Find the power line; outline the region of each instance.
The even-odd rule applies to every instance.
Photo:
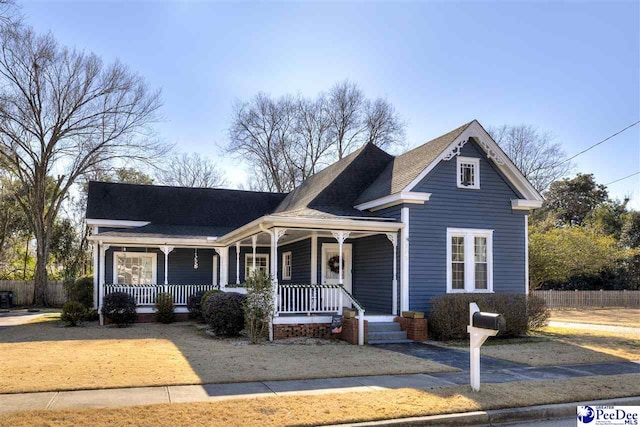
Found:
[[[607,183],[603,185],[607,186],[614,183],[621,181],[634,176],[640,174],[640,171],[634,173],[619,179],[617,179],[608,183]]]
[[[631,124],[617,132],[598,142],[594,144],[580,152],[560,162],[553,165],[552,167],[558,166],[563,164],[590,150],[603,143],[618,135],[632,127],[640,123],[640,120]]]

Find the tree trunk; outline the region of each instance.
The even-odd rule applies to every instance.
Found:
[[[34,302],[35,305],[44,306],[48,305],[47,297],[46,293],[48,277],[47,267],[49,252],[49,242],[46,234],[42,235],[37,235],[40,233],[36,233],[37,251],[34,279],[34,291],[35,295]]]

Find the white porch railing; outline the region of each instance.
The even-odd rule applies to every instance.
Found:
[[[168,285],[130,285],[107,284],[102,285],[104,290],[102,294],[105,296],[111,293],[118,292],[123,292],[132,296],[135,300],[138,306],[155,305],[158,293],[170,293],[173,297],[173,303],[177,306],[186,306],[188,302],[188,298],[195,293],[199,291],[205,291],[218,289],[218,285],[204,284]]]

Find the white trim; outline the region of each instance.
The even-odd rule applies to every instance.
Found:
[[[94,309],[98,310],[98,304],[99,292],[98,288],[99,282],[99,246],[98,242],[91,242],[92,249],[92,253],[93,275],[93,293]],[[93,227],[93,233],[97,233],[97,227]]]
[[[401,294],[400,311],[409,311],[409,228],[409,208],[404,206],[401,210],[401,221],[405,227],[401,232],[401,284],[400,282]]]
[[[376,199],[355,206],[356,209],[363,210],[369,210],[374,211],[401,204],[423,204],[430,199],[431,193],[403,191]]]
[[[292,258],[292,251],[285,251],[287,252],[282,252],[282,279],[285,280],[291,280],[292,276],[293,259]],[[286,269],[286,262],[285,262],[287,257],[289,257],[289,264],[290,270],[288,275],[285,275]]]
[[[148,221],[118,220],[110,219],[97,219],[87,218],[85,223],[89,226],[107,227],[124,228],[128,228],[144,226],[151,223]]]
[[[533,209],[542,208],[543,200],[536,200],[516,199],[511,199],[511,205],[513,210],[526,210],[528,211]]]
[[[214,253],[213,257],[212,272],[212,284],[214,285],[218,285],[218,255]]]
[[[269,262],[270,256],[268,253],[255,253],[255,260],[262,258],[266,259],[266,269],[267,269],[266,273],[267,275],[271,272],[271,267]],[[251,272],[250,269],[248,272],[247,268],[254,269],[253,263],[249,267],[249,257],[253,258],[254,254],[247,252],[245,255],[245,264],[244,268],[245,280]]]
[[[311,254],[310,277],[310,283],[315,285],[318,281],[318,273],[317,269],[318,265],[318,240],[317,232],[312,232],[311,239]]]
[[[152,262],[152,283],[149,284],[157,284],[157,253],[153,252],[137,252],[129,252],[134,256],[139,256],[145,258],[151,258]],[[117,265],[117,257],[120,255],[124,255],[128,257],[129,253],[122,251],[113,251],[112,256],[112,284],[118,284]]]
[[[480,158],[465,157],[461,156],[457,156],[456,165],[457,187],[461,189],[480,189]],[[473,184],[469,185],[464,185],[462,182],[461,171],[462,163],[468,164],[473,166],[473,175],[474,179]]]
[[[488,229],[447,228],[446,236],[446,263],[447,293],[493,293],[493,229]],[[464,271],[465,285],[464,289],[452,289],[451,238],[456,236],[460,236],[464,237],[464,245],[465,267]],[[475,289],[475,237],[485,237],[487,241],[487,289]]]
[[[411,191],[443,160],[447,157],[451,158],[451,154],[455,154],[456,149],[462,146],[471,137],[477,138],[481,146],[485,152],[489,153],[491,157],[498,160],[494,160],[496,166],[507,178],[522,195],[528,200],[543,200],[542,196],[522,174],[519,170],[480,124],[477,120],[474,120],[450,145],[415,178],[401,191]]]
[[[528,215],[524,215],[525,227],[524,226],[525,232],[524,230],[525,236],[525,294],[529,296],[529,251],[528,220]]]

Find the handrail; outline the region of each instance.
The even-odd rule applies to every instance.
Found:
[[[343,287],[341,285],[325,284],[279,284],[278,286],[282,288],[286,287],[297,288],[339,288]]]
[[[343,285],[338,285],[356,307],[357,309],[362,311],[362,312],[366,311],[362,305],[350,292],[345,289]]]

